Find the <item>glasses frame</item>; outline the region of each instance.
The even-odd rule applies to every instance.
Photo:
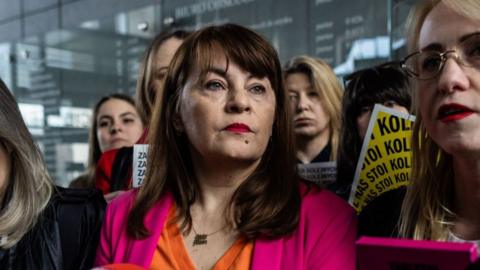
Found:
[[[401,61],[400,60],[401,67],[406,73],[409,76],[415,79],[420,80],[429,80],[434,78],[441,74],[446,62],[449,58],[448,55],[453,54],[457,64],[463,66],[468,67],[472,67],[477,66],[470,64],[464,59],[465,57],[463,50],[461,50],[463,44],[475,37],[480,38],[480,31],[479,33],[475,33],[471,35],[456,45],[456,49],[452,49],[442,52],[438,52],[434,50],[424,50],[426,51],[420,50],[415,52],[408,55]],[[407,63],[409,59],[424,52],[429,52],[433,54],[437,54],[440,58],[441,63],[438,67],[437,71],[431,76],[426,77],[422,79],[418,74],[408,67]]]

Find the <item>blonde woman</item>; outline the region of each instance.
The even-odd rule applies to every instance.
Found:
[[[93,190],[71,190],[54,187],[49,177],[40,152],[36,146],[21,116],[17,103],[4,83],[0,79],[0,200],[1,204],[0,217],[0,265],[2,269],[88,269],[92,266],[105,206],[105,203],[100,193]]]
[[[290,98],[290,103],[293,114],[293,127],[295,135],[296,151],[296,155],[298,162],[303,164],[336,160],[337,149],[338,145],[341,120],[341,106],[342,88],[330,66],[322,60],[307,56],[300,56],[292,59],[288,62],[284,69],[285,86]]]
[[[403,203],[400,229],[402,236],[418,239],[465,241],[480,241],[480,49],[480,2],[473,0],[430,0],[421,2],[411,14],[409,31],[409,49],[411,53],[404,61],[404,68],[414,78],[417,117],[414,128],[413,141],[413,165],[412,180]]]

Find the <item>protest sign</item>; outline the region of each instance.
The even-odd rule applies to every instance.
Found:
[[[415,117],[377,104],[373,110],[369,124],[362,147],[357,165],[350,195],[349,202],[358,213],[371,201],[375,198],[388,191],[407,185],[410,176],[411,166],[411,136]]]
[[[145,177],[147,166],[148,144],[135,144],[134,146],[133,157],[133,166],[132,183],[132,187],[137,188],[135,187],[140,187],[143,182],[144,177]]]
[[[335,181],[336,179],[336,164],[335,160],[330,162],[319,162],[307,164],[298,164],[297,167],[299,175],[305,179],[313,182],[320,186],[325,186]]]

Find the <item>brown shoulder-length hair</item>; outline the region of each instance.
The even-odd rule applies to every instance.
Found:
[[[157,99],[154,109],[149,136],[150,148],[147,174],[129,216],[127,229],[130,236],[138,239],[146,237],[149,233],[143,222],[148,211],[167,191],[172,193],[178,212],[178,216],[183,222],[180,228],[189,231],[191,227],[190,207],[199,195],[199,189],[188,147],[187,136],[176,133],[172,119],[177,113],[179,97],[190,75],[196,70],[200,70],[200,77],[204,76],[216,57],[225,56],[227,60],[235,63],[243,69],[255,76],[268,78],[275,93],[276,99],[275,118],[271,138],[257,168],[237,189],[232,196],[227,216],[233,217],[233,227],[250,239],[261,235],[269,237],[278,237],[292,232],[298,224],[300,207],[299,179],[295,169],[293,135],[290,123],[290,112],[283,84],[281,66],[275,49],[260,35],[244,27],[232,24],[207,27],[196,32],[187,38],[178,50],[173,59],[166,79],[163,98]]]
[[[157,92],[154,88],[153,82],[156,76],[155,72],[157,68],[155,59],[158,57],[158,50],[166,41],[172,38],[183,40],[188,36],[188,32],[181,30],[173,30],[169,29],[160,33],[154,38],[145,52],[139,68],[139,72],[136,87],[136,96],[137,108],[142,118],[146,120],[149,124],[152,110]]]

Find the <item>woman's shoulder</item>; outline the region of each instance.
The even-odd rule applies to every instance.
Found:
[[[99,190],[92,188],[84,188],[80,189],[74,188],[65,188],[57,186],[51,200],[52,204],[61,206],[64,205],[88,205],[97,206],[105,208],[106,204],[102,194]]]
[[[334,213],[340,211],[344,211],[348,213],[354,214],[354,209],[344,200],[337,195],[328,190],[324,188],[319,187],[314,184],[306,183],[302,182],[300,188],[302,196],[302,209],[314,211],[318,213],[319,211],[323,212]]]
[[[138,188],[134,188],[136,189],[132,189],[128,190],[114,198],[113,200],[108,203],[108,208],[109,212],[117,213],[121,212],[125,214],[131,209],[134,203],[138,193]]]

